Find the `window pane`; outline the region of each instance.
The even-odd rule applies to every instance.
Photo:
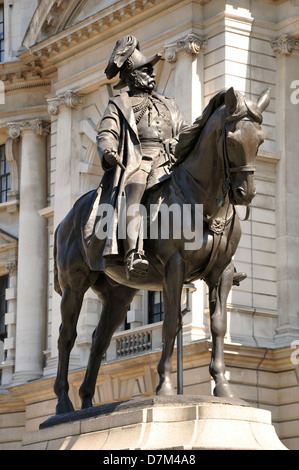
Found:
[[[5,145],[1,145],[3,146],[0,146],[0,202],[6,202],[7,200],[7,193],[11,188],[10,169],[9,164],[6,160],[5,155]]]
[[[152,323],[162,321],[164,317],[163,309],[162,294],[161,292],[155,292],[151,291],[149,292],[148,293],[148,319],[149,323]]]
[[[8,276],[4,276],[0,277],[0,340],[4,341],[5,336],[6,337],[5,316],[6,311],[7,307],[5,297],[5,293],[6,289],[8,286]]]
[[[4,62],[4,8],[3,4],[0,4],[0,61],[3,62]]]

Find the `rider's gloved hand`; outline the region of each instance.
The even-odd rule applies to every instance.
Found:
[[[163,143],[165,147],[168,154],[170,155],[174,155],[175,153],[175,149],[178,142],[179,141],[175,138],[171,138],[169,139],[165,139]]]
[[[106,162],[111,166],[115,166],[117,163],[119,159],[119,158],[116,151],[112,149],[106,149],[103,154],[103,156]]]

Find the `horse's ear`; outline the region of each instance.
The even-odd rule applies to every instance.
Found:
[[[271,88],[269,87],[263,91],[260,95],[257,101],[257,105],[259,108],[262,113],[268,106],[270,102],[270,98]]]
[[[237,98],[235,94],[234,89],[233,87],[232,87],[228,89],[225,95],[225,102],[226,108],[228,112],[230,115],[234,114],[235,111],[237,107]]]

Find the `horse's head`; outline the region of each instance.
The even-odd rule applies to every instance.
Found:
[[[226,176],[230,186],[230,199],[233,204],[238,205],[248,205],[256,194],[254,180],[255,162],[258,149],[264,140],[263,133],[261,128],[262,118],[262,112],[268,107],[270,100],[270,89],[265,90],[260,96],[256,103],[246,100],[244,96],[235,93],[232,87],[226,92],[225,101],[227,116],[225,123],[225,131],[223,148]]]

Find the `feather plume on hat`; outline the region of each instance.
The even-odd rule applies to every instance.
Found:
[[[114,49],[110,58],[107,66],[105,70],[105,73],[108,79],[111,79],[116,76],[125,62],[133,53],[135,49],[140,49],[139,41],[133,36],[129,35],[124,36],[117,41]]]

